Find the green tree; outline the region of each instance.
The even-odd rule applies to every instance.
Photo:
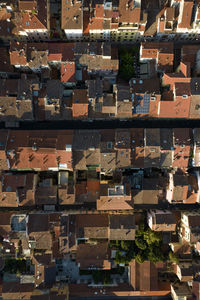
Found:
[[[148,254],[148,260],[152,261],[154,263],[158,263],[156,262],[162,261],[164,260],[164,256],[161,249],[158,247],[154,247],[150,246]]]
[[[92,270],[92,275],[93,279],[96,284],[100,282],[101,280],[102,282],[102,275],[100,270],[94,270],[93,272]]]
[[[122,239],[121,244],[121,246],[122,250],[127,251],[128,250],[130,245],[129,244],[127,241],[123,241]]]
[[[105,273],[104,276],[104,284],[110,284],[111,280],[111,277],[109,273]]]
[[[158,244],[157,245],[162,241],[162,237],[160,232],[156,232],[152,231],[149,227],[149,229],[146,229],[148,230],[144,232],[144,238],[148,245],[154,244]]]
[[[26,260],[22,259],[6,259],[5,261],[4,272],[15,273],[22,273],[26,272]]]
[[[121,69],[121,73],[122,77],[126,80],[128,80],[134,76],[134,70],[133,65],[129,64],[124,64]]]
[[[178,256],[174,253],[171,251],[170,251],[168,255],[168,258],[170,262],[178,264],[179,262]]]
[[[145,241],[141,238],[136,238],[135,241],[136,245],[139,249],[144,250],[147,248],[147,245]]]
[[[127,52],[123,54],[121,58],[122,62],[122,64],[129,65],[133,64],[133,55],[131,53]]]
[[[141,254],[143,253],[138,253],[135,258],[138,263],[141,264],[145,261],[145,259],[143,255]]]

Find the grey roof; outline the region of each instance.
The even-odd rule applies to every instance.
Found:
[[[171,149],[173,146],[173,130],[168,128],[161,128],[160,131],[160,145],[162,150],[171,150]]]
[[[100,132],[97,130],[77,130],[74,135],[73,142],[73,149],[76,150],[86,150],[90,148],[99,148],[100,146]]]
[[[156,220],[156,224],[175,224],[176,222],[175,216],[171,213],[164,213],[166,214],[160,213],[161,214],[157,213],[156,214],[155,216]]]
[[[44,279],[46,284],[51,284],[55,282],[56,278],[56,266],[47,266],[46,268],[45,266],[44,273]]]
[[[111,215],[109,216],[110,220],[110,240],[134,240],[135,238],[135,216],[133,215]]]
[[[145,129],[146,135],[146,146],[160,146],[160,129],[158,128],[147,128]]]

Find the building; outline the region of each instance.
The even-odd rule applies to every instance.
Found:
[[[199,239],[199,216],[198,212],[183,212],[185,213],[181,213],[181,229],[180,233],[181,239],[186,241],[192,244],[195,244]]]
[[[156,231],[175,231],[176,227],[176,220],[175,216],[172,212],[168,211],[156,210],[150,210],[148,213],[147,218],[149,227],[153,230]]]

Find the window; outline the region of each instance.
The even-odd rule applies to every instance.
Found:
[[[25,26],[29,26],[30,24],[28,20],[25,24],[27,25]]]
[[[150,152],[153,152],[151,153],[155,152],[155,149],[154,148],[150,148]]]
[[[112,149],[112,142],[107,142],[107,149]]]

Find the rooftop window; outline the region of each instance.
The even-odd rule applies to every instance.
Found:
[[[122,185],[118,185],[113,188],[108,188],[108,196],[123,196],[125,194],[124,191],[124,186]]]
[[[66,152],[71,152],[72,150],[72,145],[68,144],[66,144],[65,148]]]

